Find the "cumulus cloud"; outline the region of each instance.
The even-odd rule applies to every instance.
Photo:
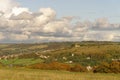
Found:
[[[19,6],[18,3],[12,0],[0,0],[0,12],[3,12],[5,17],[9,17],[10,15],[11,10],[12,12],[13,7],[18,7]]]
[[[13,15],[9,18],[12,20],[29,20],[33,19],[33,15],[29,13],[24,11],[25,12],[19,13],[20,14],[16,16],[14,15]]]
[[[78,41],[87,40],[112,41],[120,41],[120,24],[116,24],[110,23],[108,19],[106,18],[99,18],[92,22],[90,21],[77,21],[76,17],[72,16],[66,16],[61,18],[57,18],[56,15],[56,11],[50,8],[41,8],[37,11],[39,12],[33,12],[28,9],[29,8],[20,7],[17,2],[16,2],[12,0],[0,0],[0,40],[8,42],[14,41],[15,42],[39,42],[58,41]]]
[[[0,0],[0,11],[5,12],[9,11],[14,5],[11,0]]]
[[[41,26],[51,21],[55,18],[56,14],[56,13],[53,9],[49,8],[42,8],[39,10],[39,14],[40,12],[41,14],[34,18],[34,24],[33,22],[34,26]]]
[[[10,34],[9,37],[11,40],[15,40],[20,41],[27,40],[28,38],[28,36],[24,34]]]
[[[100,18],[96,20],[93,24],[92,29],[97,30],[118,30],[119,29],[120,31],[120,24],[113,24],[109,23],[108,19],[106,18]]]
[[[0,40],[2,40],[6,37],[3,35],[4,34],[0,32]]]
[[[17,7],[16,7],[12,8],[12,10],[11,14],[12,14],[16,16],[23,12],[29,12],[29,9],[27,8]]]
[[[96,41],[112,41],[114,38],[114,33],[110,32],[105,32],[107,31],[103,32],[105,31],[100,32],[102,31],[96,31],[98,32],[94,31],[90,31],[92,32],[88,32],[84,37],[83,40],[88,41],[94,40],[94,41],[98,40]]]
[[[69,33],[67,34],[71,33],[71,31],[68,21],[64,20],[59,20],[61,21],[54,21],[50,22],[44,26],[43,31],[46,32],[56,33],[58,32],[65,33]]]

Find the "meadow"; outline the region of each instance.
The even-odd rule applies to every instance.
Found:
[[[112,74],[108,73],[109,74],[101,73],[103,74],[99,73],[95,73],[97,74],[91,73],[87,73],[73,72],[61,71],[57,71],[51,70],[53,71],[49,70],[39,70],[33,69],[35,70],[31,69],[0,69],[0,80],[120,80],[120,74],[114,74],[110,73]]]

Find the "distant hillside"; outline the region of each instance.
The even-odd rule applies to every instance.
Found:
[[[7,60],[8,61],[12,59],[20,61],[22,61],[18,59],[29,59],[29,62],[27,62],[28,65],[30,61],[31,63],[31,60],[35,60],[36,62],[36,63],[40,61],[37,61],[40,59],[42,62],[47,63],[55,61],[65,63],[78,63],[84,65],[97,65],[101,63],[102,62],[109,62],[117,60],[118,62],[120,59],[120,42],[109,42],[103,41],[105,42],[99,41],[84,41],[80,42],[56,42],[44,43],[26,44],[0,44],[0,58],[2,61],[2,63],[7,63],[3,60]],[[17,63],[21,64],[23,63],[15,62]],[[16,61],[12,61],[14,62]],[[10,63],[12,63],[11,61]],[[35,63],[34,61],[33,63]]]

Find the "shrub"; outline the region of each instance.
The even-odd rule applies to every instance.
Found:
[[[95,73],[99,72],[102,73],[107,73],[111,72],[109,66],[109,64],[105,62],[96,67],[93,71]]]
[[[120,73],[120,62],[116,61],[115,61],[110,64],[110,68],[112,73]]]
[[[37,69],[49,69],[49,66],[47,64],[43,63],[38,63],[28,66],[28,68]]]
[[[70,70],[71,66],[70,68],[70,65],[62,63],[56,62],[52,62],[50,63],[46,64],[48,63],[39,63],[29,66],[29,68],[36,69],[41,69],[54,70]]]
[[[56,62],[52,62],[48,64],[50,68],[50,69],[55,70],[70,70],[70,65],[62,63]]]
[[[95,73],[99,73],[97,72],[102,73],[120,73],[120,62],[116,61],[110,63],[109,64],[107,63],[103,63],[95,68],[93,71]]]
[[[78,72],[83,72],[87,71],[86,68],[78,64],[74,65],[76,66],[71,67],[71,70],[69,71]]]
[[[23,54],[18,57],[19,59],[28,58],[39,58],[39,56],[34,53],[31,53],[27,54]]]

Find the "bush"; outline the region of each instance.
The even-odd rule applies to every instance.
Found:
[[[43,63],[38,63],[28,66],[28,68],[37,69],[49,69],[49,66],[47,64]]]
[[[31,53],[27,54],[23,54],[18,57],[19,59],[28,58],[39,58],[39,56],[34,53]]]
[[[70,68],[70,65],[62,63],[56,62],[52,62],[50,63],[46,64],[48,63],[39,63],[29,66],[29,68],[36,69],[40,69],[53,70],[70,70],[71,66]]]
[[[69,71],[78,72],[86,72],[87,71],[86,68],[78,64],[74,65],[76,66],[71,67],[71,70]]]
[[[50,68],[50,69],[55,70],[70,70],[70,65],[62,63],[57,62],[53,62],[48,64]]]
[[[110,64],[106,63],[103,63],[95,68],[93,71],[95,73],[99,73],[97,72],[102,73],[120,73],[120,62],[116,61],[112,62]]]
[[[109,66],[109,64],[104,62],[105,63],[103,63],[96,67],[93,71],[95,73],[99,72],[100,73],[107,73],[111,72]]]
[[[120,73],[120,62],[116,61],[115,61],[111,63],[110,66],[111,72],[116,73]]]
[[[73,66],[71,66],[68,64],[56,62],[52,62],[50,63],[46,64],[48,63],[38,63],[27,67],[34,69],[39,69],[52,70],[63,70],[77,72],[83,72],[87,71],[86,68],[78,64],[77,64]]]

